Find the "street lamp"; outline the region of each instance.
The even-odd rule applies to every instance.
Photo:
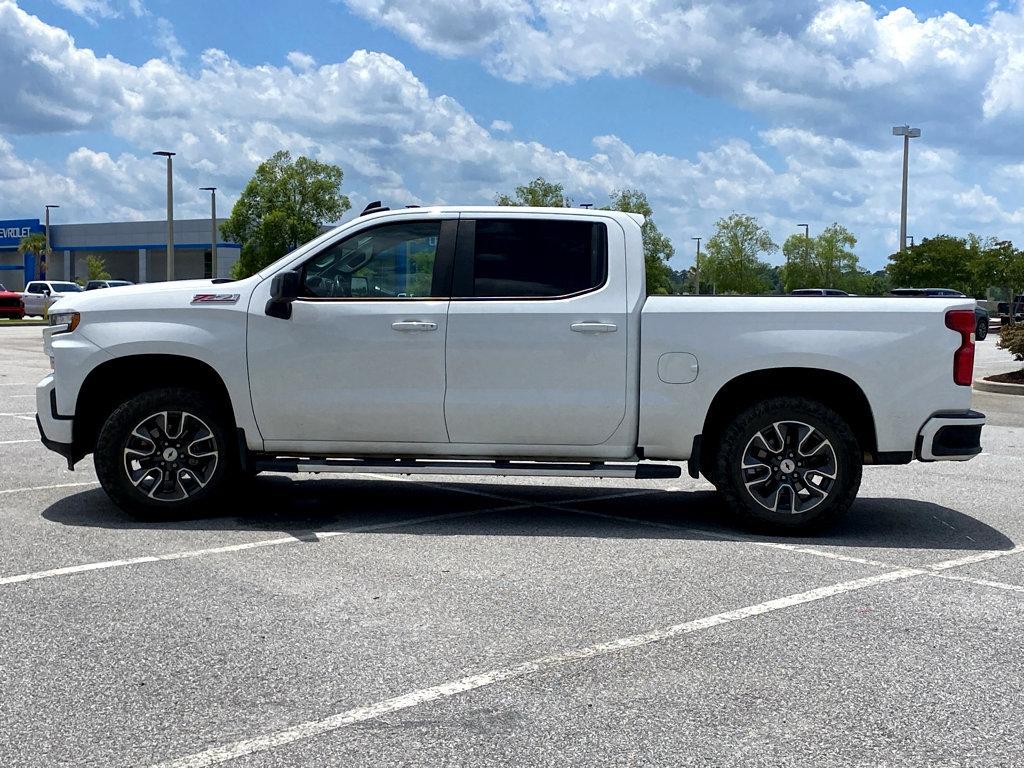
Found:
[[[167,218],[167,248],[166,269],[167,273],[166,280],[170,281],[174,279],[174,247],[173,224],[173,193],[172,170],[172,157],[177,153],[166,151],[154,151],[153,155],[166,157],[166,174]]]
[[[211,192],[211,267],[212,277],[217,277],[217,234],[216,211],[216,187],[201,187],[200,190]]]
[[[59,208],[60,204],[45,204],[45,235],[44,270],[41,277],[46,278],[45,270],[48,266],[51,259],[50,218],[50,209],[55,208]],[[70,280],[70,274],[66,277]]]
[[[700,257],[700,245],[702,238],[700,237],[691,237],[692,240],[696,241],[695,273],[695,294],[700,295],[700,265],[699,261]]]
[[[797,224],[798,227],[803,227],[805,231],[805,241],[804,246],[805,256],[805,260],[809,266],[810,260],[810,245],[809,228],[809,224],[803,223],[801,224]]]
[[[907,203],[908,169],[909,139],[921,137],[921,130],[907,125],[892,127],[892,134],[896,136],[902,136],[904,141],[903,156],[902,191],[900,229],[899,242],[901,251],[906,251]]]

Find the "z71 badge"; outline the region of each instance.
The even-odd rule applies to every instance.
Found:
[[[235,304],[239,299],[240,295],[235,292],[230,294],[195,294],[190,304]]]

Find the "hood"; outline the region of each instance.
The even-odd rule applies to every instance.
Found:
[[[51,307],[51,311],[67,310],[84,311],[91,310],[177,307],[188,305],[196,293],[241,293],[240,300],[247,295],[256,281],[249,279],[228,282],[214,283],[212,279],[201,279],[140,284],[64,295]]]

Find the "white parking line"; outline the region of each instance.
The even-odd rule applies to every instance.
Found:
[[[15,417],[34,416],[36,412],[32,411],[27,412],[10,412],[0,413],[0,416]]]
[[[449,698],[461,693],[536,674],[564,665],[640,647],[839,595],[923,574],[923,569],[901,569],[863,578],[834,584],[643,633],[537,658],[523,663],[496,669],[409,693],[266,734],[217,747],[159,764],[166,767],[200,767],[211,766],[334,731],[355,723],[363,722],[429,702]]]
[[[1024,593],[1024,585],[1014,585],[1004,582],[996,582],[993,580],[979,580],[972,577],[961,574],[939,574],[933,573],[928,575],[940,580],[951,580],[954,582],[965,582],[974,585],[979,585],[986,588],[997,588],[1000,590],[1009,590],[1015,593]]]
[[[98,481],[91,481],[87,482],[78,482],[62,484],[45,485],[41,486],[10,489],[0,489],[0,495],[53,489],[64,488],[98,485]]]
[[[0,577],[0,585],[15,584],[53,577],[141,564],[188,559],[210,555],[229,553],[273,546],[308,542],[304,539],[290,535],[285,537],[179,552],[81,564],[4,577]],[[312,533],[319,540],[355,533],[363,533],[450,519],[526,507],[531,505],[518,505],[498,508],[457,512],[367,525],[340,530],[334,530]]]
[[[81,564],[4,577],[0,577],[0,585],[16,584],[35,580],[148,563],[176,560],[302,542],[307,540],[291,536],[279,538],[181,552]],[[312,533],[319,540],[355,533],[363,533],[430,522],[491,513],[525,509],[538,506],[534,502],[513,500],[516,504],[415,518],[400,521],[379,523],[346,529]],[[59,488],[98,485],[97,481],[2,490],[0,494],[7,494]],[[636,492],[625,492],[615,496],[630,496]],[[566,503],[578,502],[582,499],[568,499]]]
[[[39,443],[42,445],[37,437],[36,439],[31,439],[9,440],[0,441],[0,445],[24,444],[25,443]]]
[[[842,554],[802,545],[766,541],[747,535],[727,533],[646,520],[625,516],[619,516],[557,505],[550,505],[558,509],[588,516],[633,523],[645,526],[683,532],[715,540],[740,542],[760,547],[802,553],[829,559],[884,568],[911,568],[904,565]],[[996,551],[985,551],[924,567],[931,572],[928,576],[1024,593],[1024,586],[957,575],[949,575],[942,573],[946,570],[1024,552],[1024,546],[1017,546],[1008,550]]]

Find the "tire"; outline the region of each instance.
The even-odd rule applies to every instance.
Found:
[[[146,517],[167,518],[183,517],[203,512],[226,490],[238,474],[237,450],[229,439],[228,421],[219,408],[200,392],[176,387],[144,392],[123,403],[110,414],[100,430],[94,453],[94,463],[101,486],[115,503],[126,512]]]
[[[858,493],[862,472],[862,451],[850,427],[836,412],[813,400],[801,397],[775,397],[756,404],[739,413],[722,433],[715,465],[716,484],[731,509],[748,522],[777,531],[793,533],[820,530],[847,511]]]
[[[987,337],[989,328],[988,327],[988,318],[979,318],[977,322],[976,331],[976,341],[982,341]]]

